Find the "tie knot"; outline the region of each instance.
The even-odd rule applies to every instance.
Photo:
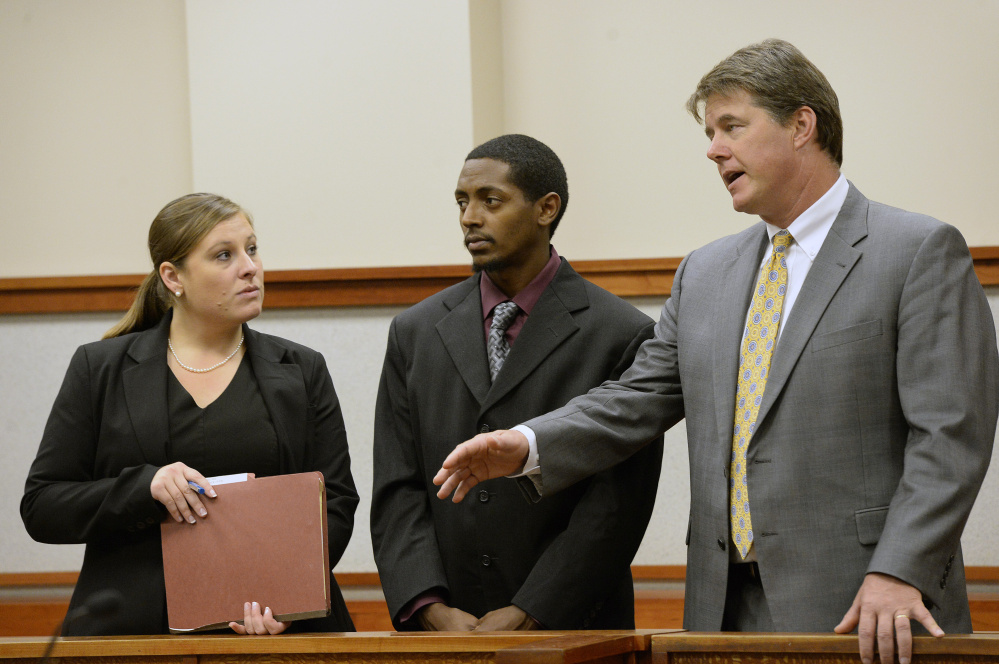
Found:
[[[510,300],[499,304],[493,309],[493,317],[490,329],[495,329],[505,331],[511,324],[519,311],[518,305]]]
[[[773,238],[774,252],[783,252],[789,245],[793,238],[787,230],[780,230]]]

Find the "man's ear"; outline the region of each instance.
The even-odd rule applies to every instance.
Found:
[[[178,269],[172,263],[164,261],[159,268],[159,277],[170,292],[179,297],[183,292],[183,285],[181,282]]]
[[[556,192],[550,192],[536,201],[535,205],[539,207],[540,212],[538,221],[539,225],[546,227],[553,223],[561,208],[561,198]]]
[[[792,136],[795,149],[800,149],[807,145],[810,141],[815,141],[817,146],[818,133],[817,126],[817,117],[813,109],[807,106],[802,106],[792,115],[791,124],[793,131]]]

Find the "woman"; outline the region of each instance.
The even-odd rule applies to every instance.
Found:
[[[20,515],[34,540],[49,543],[86,543],[84,562],[69,608],[78,608],[94,591],[112,588],[123,594],[123,607],[106,618],[82,617],[63,628],[66,635],[167,633],[166,608],[159,524],[166,517],[193,523],[210,512],[213,491],[205,477],[248,471],[261,476],[319,470],[326,479],[330,565],[336,565],[349,540],[358,498],[350,472],[348,450],[340,406],[322,355],[287,340],[252,331],[245,324],[262,312],[263,271],[250,216],[232,201],[210,194],[189,194],[170,203],[159,212],[149,231],[149,247],[154,267],[143,283],[129,312],[102,340],[77,349],[52,410],[26,484]],[[276,621],[269,610],[250,601],[244,607],[244,624],[229,623],[240,634],[280,633],[290,626],[296,631],[353,631],[353,625],[334,580],[331,616],[289,624]],[[207,490],[203,501],[189,481]]]

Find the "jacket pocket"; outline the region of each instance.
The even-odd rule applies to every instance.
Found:
[[[859,542],[863,545],[871,545],[877,543],[885,525],[889,507],[885,506],[860,510],[855,512],[855,517]]]
[[[882,335],[882,322],[880,318],[855,325],[815,337],[812,341],[812,352],[818,352],[832,347]]]

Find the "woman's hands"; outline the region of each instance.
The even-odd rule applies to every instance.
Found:
[[[237,622],[230,622],[229,627],[238,634],[245,635],[271,635],[283,633],[292,622],[283,622],[275,620],[270,607],[265,608],[262,614],[260,605],[256,602],[245,602],[244,607],[244,620],[242,626]]]
[[[201,494],[188,482],[193,482],[204,490],[204,494],[214,499],[217,494],[205,477],[199,472],[180,462],[177,462],[160,468],[153,477],[150,487],[152,497],[164,505],[177,522],[186,521],[192,524],[196,523],[195,513],[202,517],[207,517],[207,511],[201,499]]]

